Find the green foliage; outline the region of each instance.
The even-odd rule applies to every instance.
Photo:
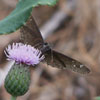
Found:
[[[0,34],[5,34],[13,32],[20,28],[23,24],[24,25],[30,16],[32,11],[32,7],[33,8],[39,5],[49,5],[50,6],[56,4],[56,1],[58,0],[19,0],[19,1],[14,11],[8,16],[7,16],[4,20],[0,21]]]
[[[9,93],[13,96],[12,99],[13,99],[18,96],[22,96],[23,95],[28,91],[30,83],[30,73],[29,66],[21,64],[14,64],[8,73],[5,79],[5,85],[4,85],[8,93]]]
[[[94,99],[95,100],[100,100],[100,96],[99,96]]]

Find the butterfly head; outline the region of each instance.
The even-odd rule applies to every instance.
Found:
[[[41,48],[42,53],[44,53],[50,50],[51,50],[51,48],[48,43],[44,43],[43,46],[43,48]]]

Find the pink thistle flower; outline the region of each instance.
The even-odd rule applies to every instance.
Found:
[[[13,43],[12,45],[8,45],[8,46],[5,51],[4,51],[6,55],[8,58],[7,60],[13,60],[17,63],[20,64],[18,63],[23,63],[29,65],[35,65],[39,63],[40,61],[44,59],[44,55],[41,56],[42,52],[40,50],[36,49],[30,45],[25,44],[25,45],[21,43]]]

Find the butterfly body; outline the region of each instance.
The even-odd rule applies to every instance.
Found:
[[[24,25],[21,29],[21,39],[20,39],[22,43],[29,44],[40,50],[41,50],[42,53],[45,57],[44,62],[45,62],[49,65],[53,67],[59,68],[62,69],[68,69],[73,71],[76,72],[83,74],[86,74],[90,72],[90,70],[85,66],[81,63],[76,60],[71,58],[67,56],[52,49],[51,48],[48,43],[45,43],[39,30],[33,18],[34,17],[30,17],[30,18],[26,24],[27,25]]]
[[[48,43],[44,43],[42,48],[40,49],[42,53],[43,54],[44,54],[49,51],[51,51],[51,48]]]

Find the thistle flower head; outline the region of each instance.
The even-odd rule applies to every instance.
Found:
[[[8,58],[8,60],[13,60],[17,63],[20,64],[18,63],[23,63],[29,65],[35,65],[39,63],[40,61],[44,59],[44,55],[41,56],[41,54],[42,54],[40,50],[36,49],[30,45],[25,44],[21,43],[13,43],[12,45],[8,45],[8,46],[5,51],[4,51],[6,55]]]

